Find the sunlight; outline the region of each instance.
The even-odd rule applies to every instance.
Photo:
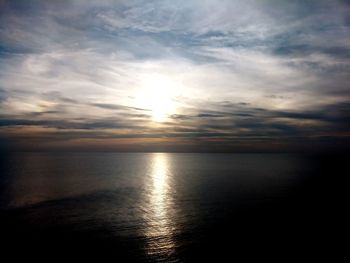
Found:
[[[146,215],[149,223],[146,234],[148,242],[147,251],[149,255],[157,255],[160,257],[166,256],[168,257],[174,253],[176,244],[173,239],[174,223],[172,217],[172,194],[169,175],[170,175],[168,156],[162,153],[155,153],[152,157],[151,179],[150,192],[149,207]]]
[[[171,79],[163,75],[157,74],[152,74],[144,79],[142,84],[143,86],[141,91],[139,94],[137,99],[139,107],[142,107],[151,111],[152,120],[156,122],[165,122],[169,115],[176,113],[176,106],[174,100],[176,88],[176,83]]]

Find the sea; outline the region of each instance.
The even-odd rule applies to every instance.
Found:
[[[163,153],[37,152],[1,153],[0,164],[0,212],[1,254],[9,256],[14,260],[19,257],[50,262],[56,259],[63,261],[92,259],[97,262],[243,262],[253,260],[286,262],[330,257],[334,261],[346,244],[341,241],[345,233],[348,187],[344,179],[350,174],[348,166],[350,158],[344,155],[326,154],[269,154],[185,153]]]

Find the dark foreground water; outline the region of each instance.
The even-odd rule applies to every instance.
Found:
[[[1,155],[0,208],[1,251],[14,259],[18,256],[49,262],[54,259],[94,259],[101,262],[108,258],[116,262],[232,262],[238,259],[278,259],[281,263],[291,259],[298,260],[330,257],[334,259],[346,247],[341,238],[344,233],[342,212],[348,209],[346,200],[347,186],[343,178],[349,174],[348,159],[343,156],[316,156],[277,154],[209,154],[127,153],[18,153]]]

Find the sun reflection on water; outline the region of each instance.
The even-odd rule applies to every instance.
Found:
[[[172,194],[170,186],[168,155],[161,153],[157,153],[152,156],[152,162],[149,194],[149,198],[148,202],[149,206],[146,213],[147,226],[146,230],[147,246],[146,250],[148,255],[153,256],[161,260],[165,260],[168,262],[177,262],[176,258],[174,258],[175,249],[174,234],[174,225],[172,221]]]

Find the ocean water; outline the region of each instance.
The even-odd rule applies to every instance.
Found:
[[[349,158],[342,156],[313,156],[289,154],[216,154],[194,153],[12,153],[1,156],[0,209],[1,238],[3,251],[12,251],[13,256],[20,250],[29,257],[40,258],[51,257],[72,258],[111,258],[118,262],[230,262],[243,257],[247,259],[254,257],[285,260],[306,255],[311,259],[329,251],[339,235],[341,219],[340,211],[344,210],[346,192],[341,180],[348,170],[347,165]]]

